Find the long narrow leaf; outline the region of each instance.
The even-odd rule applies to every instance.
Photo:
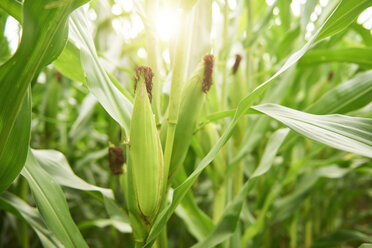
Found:
[[[111,189],[103,188],[90,184],[86,182],[77,176],[70,167],[66,159],[63,154],[57,151],[51,150],[32,150],[32,152],[36,158],[40,163],[42,168],[60,185],[71,188],[76,189],[87,191],[97,191],[102,194],[105,207],[112,220],[110,224],[114,226],[119,230],[124,233],[131,232],[131,228],[129,224],[129,220],[128,216],[124,214],[123,210],[117,205],[114,199],[113,193]]]
[[[102,66],[96,53],[96,50],[94,45],[87,25],[87,21],[81,9],[72,15],[71,28],[71,37],[80,49],[80,57],[88,88],[114,120],[116,120],[125,130],[128,134],[130,125],[130,121],[133,105],[128,99],[112,82]]]
[[[295,110],[274,104],[264,104],[262,105],[251,107],[281,122],[298,133],[308,138],[335,148],[369,157],[372,157],[372,119],[352,117],[341,115],[315,115]]]
[[[61,189],[55,181],[42,169],[31,151],[29,151],[25,167],[22,174],[28,182],[37,206],[43,219],[48,227],[65,247],[88,247],[75,223],[74,222],[70,214],[66,200]]]
[[[62,245],[46,227],[38,210],[32,207],[15,195],[8,192],[4,192],[4,193],[0,195],[0,208],[7,211],[12,213],[17,216],[25,220],[38,235],[44,247],[63,247]]]
[[[273,133],[269,140],[259,165],[249,179],[244,185],[239,193],[230,204],[226,207],[220,220],[212,231],[205,240],[192,247],[195,248],[205,248],[214,247],[218,244],[222,242],[233,235],[237,226],[244,201],[247,195],[253,187],[255,181],[254,179],[266,173],[271,167],[274,159],[278,150],[288,133],[290,129],[280,129]]]

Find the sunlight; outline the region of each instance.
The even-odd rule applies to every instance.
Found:
[[[179,24],[179,19],[177,13],[177,11],[173,9],[164,9],[164,8],[158,10],[155,16],[155,24],[157,33],[159,37],[162,41],[169,41],[173,35],[177,32]]]
[[[19,41],[21,34],[21,29],[18,23],[19,22],[12,17],[10,15],[7,19],[5,26],[4,35],[7,39],[9,42],[9,46],[12,54],[13,53],[17,50],[17,49]]]

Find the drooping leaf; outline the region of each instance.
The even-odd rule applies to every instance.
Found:
[[[274,104],[265,104],[251,107],[281,122],[296,132],[308,138],[335,148],[369,157],[372,157],[372,119],[352,117],[341,115],[314,115],[281,106]]]
[[[314,103],[307,108],[306,111],[315,114],[331,114],[335,113],[342,114],[350,112],[361,108],[371,102],[372,86],[372,69],[363,73],[357,75],[349,80],[344,82],[336,87],[327,92],[322,96]]]
[[[47,172],[43,170],[30,149],[29,151],[26,164],[22,172],[22,174],[26,179],[30,187],[37,206],[43,219],[49,230],[51,230],[58,240],[66,247],[88,247],[79,230],[73,220],[70,213],[66,200],[60,187]]]
[[[299,65],[306,66],[313,65],[317,65],[322,63],[337,62],[341,62],[354,63],[358,64],[364,68],[372,68],[372,62],[370,58],[372,57],[372,48],[340,48],[338,49],[319,49],[310,51],[302,57],[300,61],[299,60]]]
[[[133,105],[128,99],[111,81],[101,64],[97,55],[96,50],[89,31],[88,23],[84,15],[83,10],[80,10],[72,15],[71,22],[70,37],[73,41],[80,49],[80,57],[82,66],[86,79],[87,87],[105,109],[111,116],[115,120],[125,129],[126,133],[129,133],[130,121]]]
[[[131,232],[131,228],[129,224],[129,220],[128,216],[124,214],[123,210],[117,205],[114,199],[113,193],[111,189],[103,188],[90,184],[86,182],[77,176],[70,167],[66,159],[63,154],[57,151],[51,150],[32,150],[32,152],[37,160],[38,160],[42,168],[54,179],[56,183],[63,186],[75,189],[87,191],[97,191],[101,193],[103,197],[103,201],[106,209],[112,221],[109,219],[105,220],[122,232]]]
[[[63,247],[62,245],[46,227],[38,210],[32,207],[25,202],[14,194],[7,192],[5,192],[0,195],[0,208],[7,211],[12,213],[18,217],[24,219],[38,235],[44,247]]]

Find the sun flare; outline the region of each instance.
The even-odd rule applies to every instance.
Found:
[[[179,19],[179,15],[177,15],[177,11],[173,9],[167,8],[161,8],[163,9],[159,9],[155,15],[155,23],[156,31],[160,40],[164,41],[168,41],[173,37],[171,36],[175,35],[178,29],[180,20]]]

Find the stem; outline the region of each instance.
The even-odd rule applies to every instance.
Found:
[[[242,162],[238,162],[240,163],[234,168],[233,175],[233,195],[234,197],[239,193],[241,188],[242,188],[243,182],[243,164]]]
[[[252,62],[252,58],[251,47],[248,47],[247,52],[247,61],[246,65],[247,85],[249,85],[249,87],[248,87],[250,90],[253,89],[253,81],[252,83],[253,75]],[[252,0],[247,0],[248,10],[247,32],[247,40],[251,39],[253,26],[253,22],[252,5]]]
[[[152,31],[155,27],[146,24],[146,41],[148,57],[148,61],[149,65],[154,73],[152,93],[152,104],[151,102],[153,112],[155,116],[157,126],[160,122],[161,110],[161,87],[162,89],[161,81],[159,78],[158,62],[157,58],[159,53],[158,49],[158,42],[157,38]],[[158,8],[158,1],[154,0],[145,2],[147,3],[147,14],[148,18],[151,22],[155,22],[155,18],[154,14]]]
[[[215,195],[213,205],[213,222],[216,223],[218,222],[222,215],[225,208],[226,198],[226,187],[225,183],[221,185],[220,188],[215,191]]]
[[[185,51],[186,43],[185,45],[186,36],[185,32],[186,26],[186,22],[184,21],[180,29],[180,33],[177,38],[175,54],[173,64],[173,69],[172,76],[169,103],[168,122],[167,135],[164,156],[165,168],[166,172],[168,172],[170,165],[174,139],[176,127],[178,120],[179,108],[182,88],[184,79],[185,65]],[[180,20],[185,20],[186,16],[184,12],[182,12]]]
[[[228,38],[229,40],[228,33],[228,11],[229,9],[227,0],[225,0],[224,12],[223,13],[224,18],[223,35],[223,45],[221,57],[223,63],[222,74],[222,79],[221,100],[221,105],[220,110],[223,111],[226,109],[227,99],[228,90],[227,87],[227,67],[226,63],[228,54]]]

